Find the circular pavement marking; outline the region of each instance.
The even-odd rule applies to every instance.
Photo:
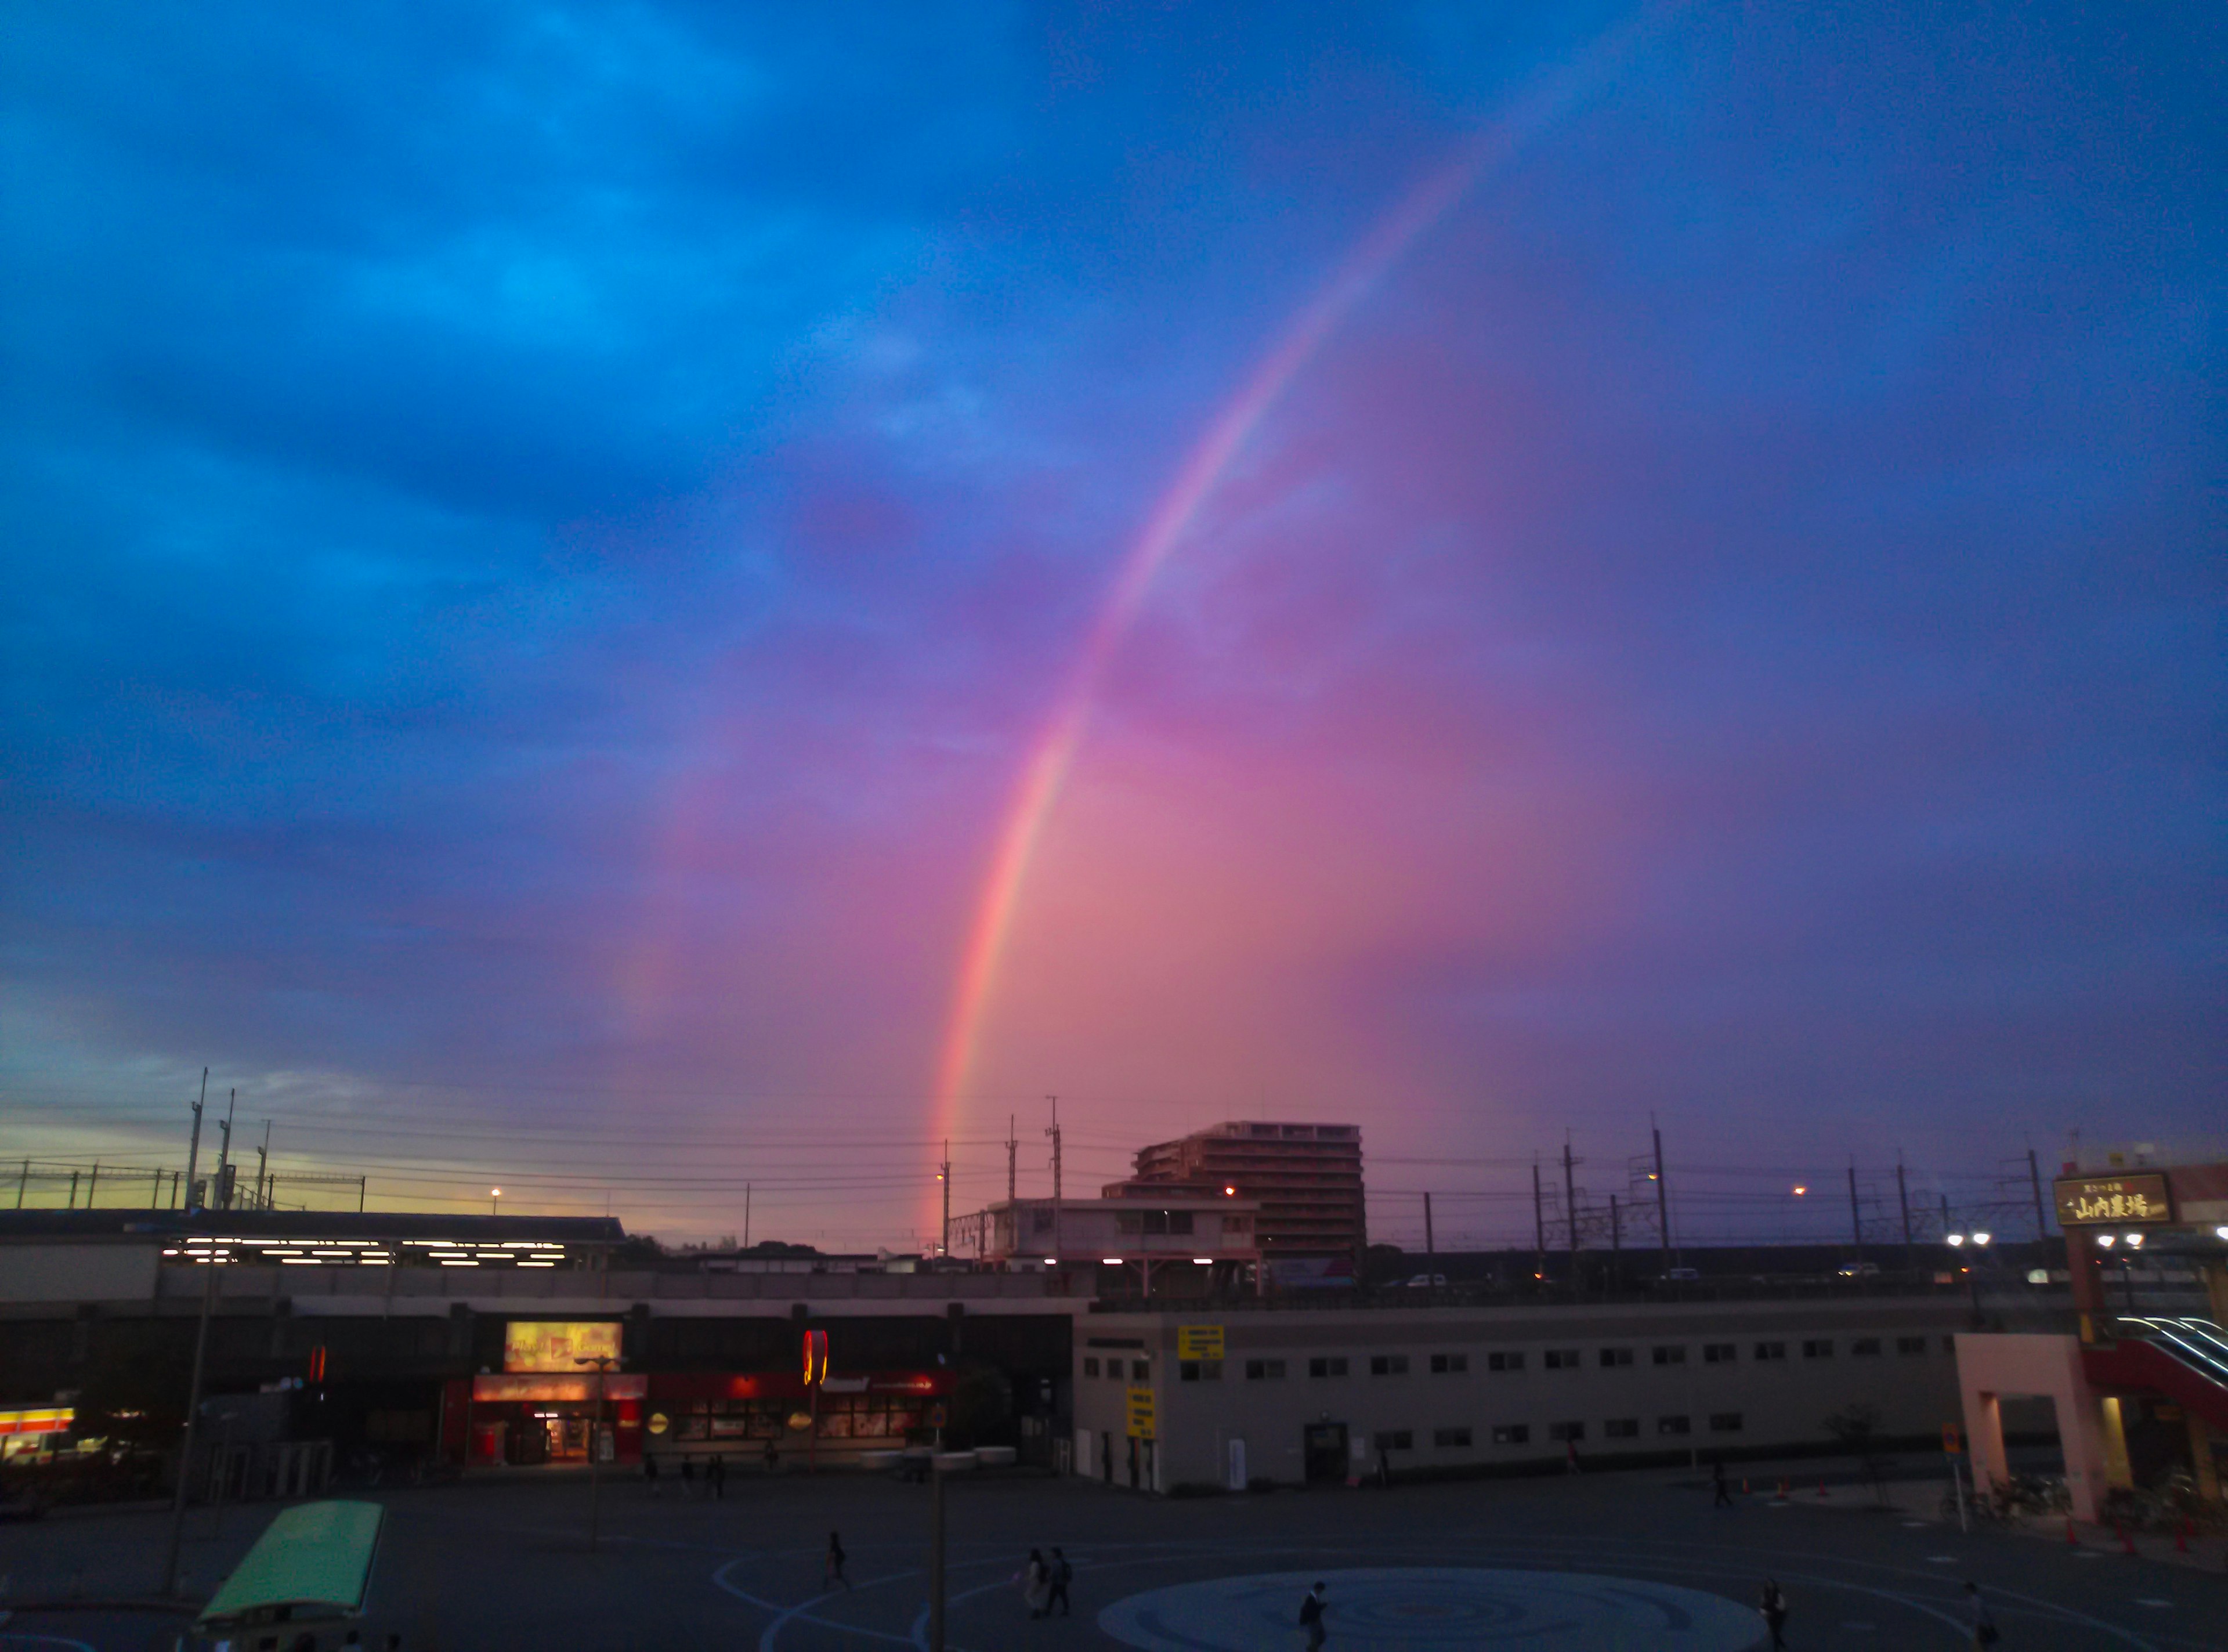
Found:
[[[1153,1590],[1115,1602],[1098,1615],[1098,1627],[1117,1641],[1150,1652],[1257,1652],[1259,1648],[1299,1643],[1298,1607],[1314,1581],[1326,1583],[1327,1629],[1334,1644],[1394,1648],[1514,1646],[1529,1652],[1575,1652],[1575,1649],[1634,1645],[1697,1652],[1749,1652],[1766,1638],[1757,1613],[1719,1596],[1662,1584],[1574,1572],[1419,1567],[1293,1572],[1226,1578]]]

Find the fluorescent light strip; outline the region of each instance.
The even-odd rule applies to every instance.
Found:
[[[440,1262],[440,1265],[453,1267],[476,1267],[479,1265],[477,1262],[467,1259],[445,1259]]]

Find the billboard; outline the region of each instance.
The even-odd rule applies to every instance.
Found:
[[[2167,1179],[2161,1173],[2060,1178],[2054,1184],[2058,1219],[2062,1227],[2108,1223],[2166,1223],[2172,1220]]]
[[[512,1321],[506,1323],[503,1370],[509,1373],[560,1372],[569,1373],[580,1370],[578,1360],[598,1358],[617,1359],[620,1353],[621,1325],[617,1322],[562,1322]]]

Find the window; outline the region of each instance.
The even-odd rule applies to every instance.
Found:
[[[1373,1437],[1374,1448],[1380,1451],[1412,1450],[1412,1434],[1410,1430],[1378,1431]]]
[[[1834,1347],[1832,1339],[1814,1339],[1804,1341],[1802,1346],[1804,1358],[1811,1360],[1828,1359],[1834,1357]]]
[[[1430,1369],[1432,1374],[1466,1373],[1469,1368],[1467,1353],[1450,1354],[1435,1354],[1430,1356]]]
[[[1629,1348],[1603,1348],[1598,1352],[1599,1366],[1604,1368],[1631,1367],[1635,1362],[1635,1350]]]
[[[1690,1433],[1690,1418],[1686,1415],[1659,1416],[1657,1425],[1659,1435],[1670,1436],[1685,1436]]]
[[[1719,1433],[1737,1432],[1742,1431],[1743,1420],[1740,1412],[1713,1413],[1708,1420],[1711,1431]]]
[[[1105,1373],[1112,1380],[1118,1382],[1124,1380],[1124,1362],[1119,1358],[1109,1358],[1105,1363]]]
[[[1606,1420],[1604,1425],[1604,1437],[1610,1438],[1634,1438],[1639,1436],[1640,1425],[1637,1418],[1614,1418]]]
[[[1444,1449],[1469,1449],[1473,1444],[1472,1431],[1467,1426],[1434,1429],[1433,1440],[1435,1447]]]
[[[1348,1374],[1348,1360],[1343,1357],[1318,1357],[1310,1358],[1309,1364],[1309,1374],[1310,1378],[1344,1377]]]
[[[1376,1355],[1370,1358],[1370,1374],[1373,1376],[1406,1375],[1409,1369],[1409,1361],[1407,1355]]]
[[[1488,1369],[1494,1372],[1521,1371],[1525,1368],[1525,1354],[1522,1351],[1491,1352],[1488,1356]]]
[[[1684,1345],[1677,1346],[1656,1346],[1652,1350],[1652,1362],[1657,1366],[1682,1365],[1687,1361],[1687,1350]]]
[[[1545,1354],[1545,1365],[1546,1369],[1575,1369],[1580,1366],[1579,1351],[1573,1349],[1550,1349]]]
[[[1145,1383],[1150,1381],[1150,1364],[1149,1361],[1142,1360],[1131,1361],[1131,1379],[1134,1382]]]
[[[1736,1345],[1729,1343],[1704,1344],[1703,1354],[1706,1363],[1733,1363],[1737,1357]]]
[[[1784,1361],[1787,1357],[1787,1344],[1780,1341],[1757,1342],[1754,1350],[1754,1358],[1759,1361]]]
[[[1852,1357],[1878,1357],[1883,1353],[1881,1339],[1875,1337],[1853,1339],[1850,1351]]]
[[[1100,1374],[1100,1360],[1094,1356],[1085,1356],[1082,1363],[1083,1375],[1087,1378],[1098,1378]]]
[[[1182,1361],[1178,1362],[1180,1381],[1220,1380],[1222,1373],[1222,1362],[1219,1361]]]
[[[1245,1376],[1248,1380],[1281,1380],[1286,1378],[1286,1362],[1283,1360],[1248,1360],[1245,1364]]]
[[[1897,1348],[1899,1355],[1924,1355],[1926,1351],[1926,1339],[1923,1336],[1899,1336],[1897,1340]]]
[[[1549,1439],[1558,1442],[1581,1442],[1585,1437],[1585,1425],[1580,1421],[1568,1421],[1551,1424],[1549,1427]]]
[[[1529,1442],[1528,1425],[1496,1425],[1492,1430],[1492,1440],[1495,1445],[1524,1444]]]
[[[1249,1215],[1225,1215],[1220,1218],[1222,1231],[1225,1234],[1241,1234],[1251,1230],[1252,1220]]]

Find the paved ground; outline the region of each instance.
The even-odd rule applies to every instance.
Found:
[[[951,1489],[951,1644],[976,1652],[1143,1645],[1213,1652],[1236,1633],[1214,1615],[1255,1599],[1254,1644],[1303,1643],[1275,1615],[1293,1579],[1335,1573],[1330,1647],[1338,1652],[1436,1644],[1541,1648],[1539,1634],[1629,1580],[1629,1599],[1683,1589],[1747,1605],[1765,1576],[1777,1577],[1793,1604],[1789,1640],[1796,1649],[1951,1648],[1964,1644],[1960,1585],[1970,1577],[1989,1594],[2011,1652],[2026,1649],[2228,1649],[2228,1575],[1859,1509],[1854,1495],[1775,1506],[1763,1496],[1713,1511],[1706,1486],[1682,1475],[1633,1474],[1171,1502],[1034,1477],[960,1479]],[[565,1476],[527,1476],[490,1483],[380,1494],[391,1511],[367,1640],[397,1628],[409,1652],[692,1652],[695,1649],[884,1649],[922,1643],[928,1491],[855,1476],[733,1482],[726,1502],[650,1500],[638,1481],[606,1488],[603,1546],[586,1549],[587,1486]],[[130,1597],[152,1585],[166,1525],[158,1514],[118,1513],[0,1528],[0,1565],[14,1602]],[[168,1652],[179,1625],[176,1617],[92,1608],[22,1611],[0,1630],[0,1652]],[[1074,1617],[1031,1623],[1012,1580],[1030,1546],[1063,1545],[1075,1566]],[[187,1572],[203,1592],[235,1561],[269,1512],[235,1509],[213,1538],[208,1511],[195,1511]],[[830,1527],[842,1529],[854,1587],[823,1591],[821,1559]],[[1716,1652],[1731,1618],[1686,1636],[1667,1620],[1649,1644]],[[1568,1645],[1619,1643],[1601,1623]],[[1207,1592],[1135,1598],[1201,1584]]]

